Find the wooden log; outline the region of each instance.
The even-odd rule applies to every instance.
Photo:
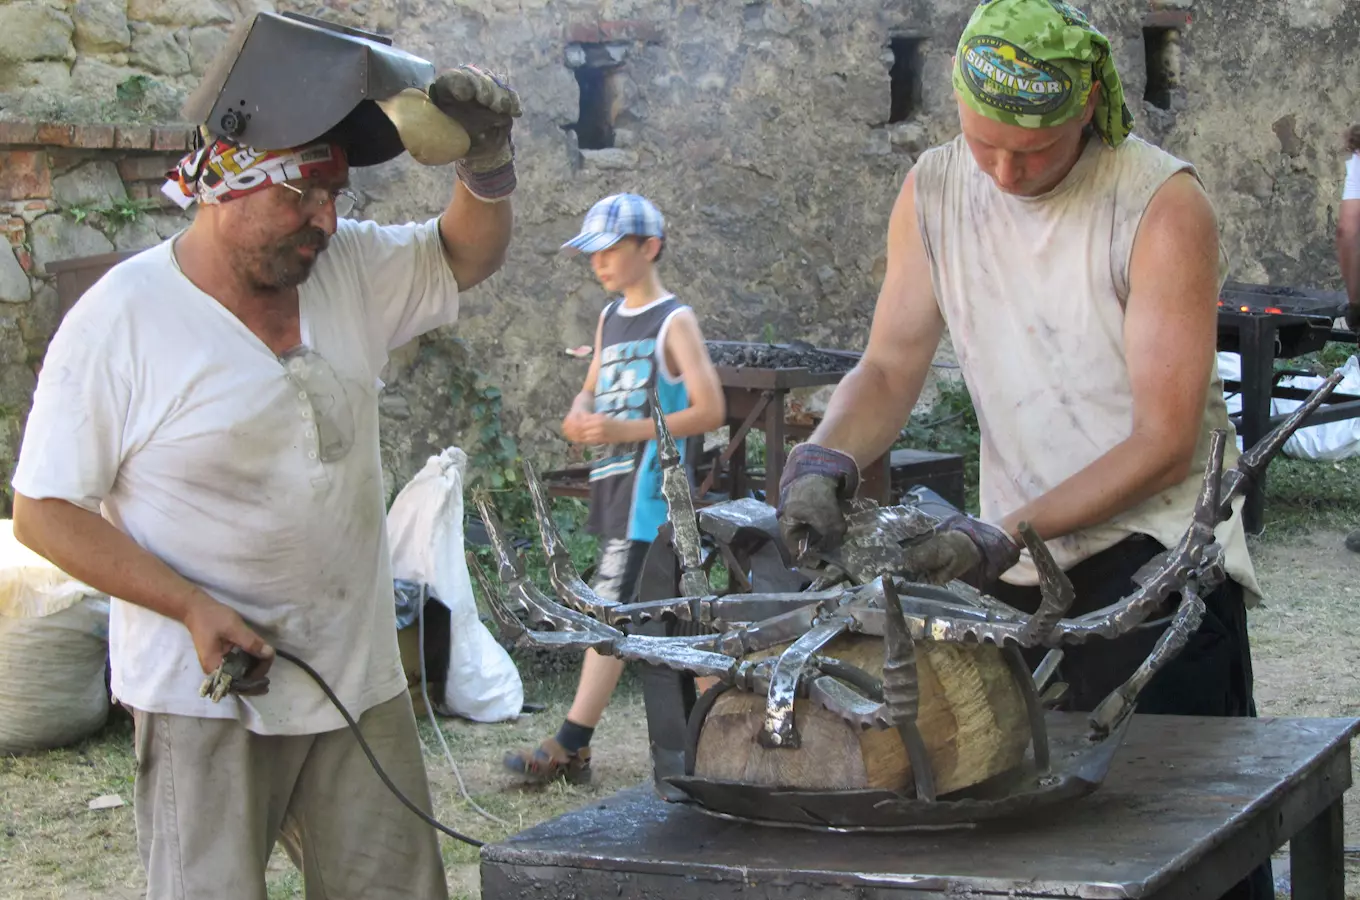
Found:
[[[695,774],[700,777],[762,785],[821,790],[877,788],[902,791],[912,784],[911,768],[897,730],[859,730],[808,700],[795,701],[795,716],[802,740],[799,748],[765,749],[757,740],[765,712],[765,696],[730,690],[717,700],[702,727],[697,748]],[[934,769],[938,793],[944,794],[976,784],[1015,767],[1023,758],[1031,736],[1023,696],[999,649],[986,645],[926,642],[917,646],[917,665],[921,694],[918,725]],[[844,634],[826,647],[822,655],[834,656],[881,678],[884,650],[881,638]],[[783,646],[750,657],[777,655]]]

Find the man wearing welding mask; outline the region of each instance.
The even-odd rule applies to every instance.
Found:
[[[177,203],[200,206],[188,229],[114,268],[73,307],[48,347],[15,476],[14,532],[19,540],[113,600],[110,627],[113,692],[134,713],[138,764],[135,795],[138,840],[151,900],[265,900],[265,864],[280,837],[303,875],[307,896],[443,900],[448,893],[436,834],[383,786],[338,711],[300,668],[275,660],[274,645],[306,660],[337,693],[395,786],[428,812],[432,803],[396,638],[378,439],[379,375],[392,348],[456,319],[460,295],[500,269],[510,237],[515,169],[510,126],[520,111],[518,96],[501,79],[473,65],[440,74],[427,97],[468,134],[448,207],[427,222],[389,226],[343,218],[354,202],[347,188],[351,160],[372,154],[363,130],[282,149],[259,149],[225,138],[209,139],[184,158],[165,187]],[[237,647],[261,660],[220,703],[200,695],[200,684]]]
[[[1213,429],[1231,430],[1215,359],[1217,296],[1225,271],[1214,211],[1192,166],[1130,134],[1132,122],[1108,42],[1080,11],[1058,0],[989,0],[977,6],[959,42],[952,74],[963,134],[921,155],[902,187],[889,222],[886,271],[863,360],[837,387],[820,427],[789,455],[780,490],[780,521],[787,545],[834,544],[844,534],[843,505],[857,490],[860,467],[887,451],[910,415],[946,326],[978,415],[981,432],[981,516],[951,515],[934,538],[908,551],[903,568],[940,584],[959,577],[1020,608],[1036,610],[1040,599],[1033,560],[1020,547],[1019,524],[1029,522],[1076,587],[1075,616],[1106,606],[1137,589],[1134,573],[1178,540],[1190,523]],[[1254,715],[1244,599],[1259,595],[1240,520],[1240,503],[1218,531],[1229,579],[1207,598],[1203,624],[1184,651],[1149,683],[1139,698],[1140,713],[1240,716]],[[1059,679],[1067,684],[1066,709],[1087,711],[1131,675],[1167,625],[1170,608],[1131,636],[1065,648]],[[1271,895],[1268,869],[1239,886]],[[1237,447],[1230,437],[1226,466],[1236,461]]]

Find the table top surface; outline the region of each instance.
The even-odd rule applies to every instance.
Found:
[[[715,369],[724,388],[742,390],[781,390],[837,384],[848,373],[842,372],[819,372],[808,369],[769,369],[750,367],[738,367],[717,365]]]
[[[684,804],[669,804],[657,798],[650,784],[626,790],[484,848],[483,862],[515,866],[561,866],[744,881],[800,880],[935,891],[962,890],[1097,897],[1142,897],[1155,892],[1178,872],[1225,841],[1278,800],[1305,787],[1313,790],[1320,812],[1349,786],[1349,766],[1343,778],[1334,777],[1338,753],[1349,759],[1349,739],[1360,730],[1360,719],[1284,718],[1239,719],[1156,716],[1136,716],[1103,784],[1094,794],[1063,806],[1037,811],[1024,818],[955,829],[888,834],[841,834],[758,826],[721,819]],[[1085,715],[1049,714],[1050,735],[1081,729]]]

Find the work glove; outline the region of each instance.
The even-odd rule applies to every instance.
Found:
[[[980,589],[998,580],[1002,574],[1018,562],[1021,549],[1005,532],[978,519],[959,513],[944,520],[934,535],[919,544],[907,548],[904,554],[903,565],[906,572],[916,580],[942,585],[957,579]]]
[[[797,446],[790,452],[781,477],[778,510],[781,535],[786,546],[797,555],[806,543],[830,551],[838,546],[846,534],[845,507],[857,492],[860,479],[859,468],[852,457],[830,448],[806,443]]]
[[[459,178],[475,196],[488,201],[504,199],[512,193],[517,183],[514,168],[514,151],[511,133],[514,119],[522,115],[519,95],[499,76],[477,66],[469,64],[441,73],[429,89],[430,100],[444,113],[458,122],[468,134],[471,142],[468,153],[456,163]]]

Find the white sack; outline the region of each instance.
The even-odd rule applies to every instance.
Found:
[[[10,519],[0,524],[0,754],[29,752],[65,746],[92,734],[105,724],[110,706],[106,685],[107,641],[109,606],[107,598],[73,578],[14,540]]]
[[[424,583],[451,612],[450,661],[445,686],[445,705],[436,710],[447,715],[458,715],[483,723],[517,718],[523,707],[523,684],[514,663],[479,618],[464,554],[463,524],[464,520],[463,483],[467,461],[464,451],[450,447],[428,461],[422,470],[399,492],[387,516],[394,578]]]
[[[1360,418],[1304,427],[1296,431],[1284,445],[1281,452],[1292,458],[1317,461],[1324,460],[1332,461],[1345,459],[1360,454]],[[1343,379],[1334,392],[1343,394],[1360,395],[1360,361],[1352,355],[1344,365],[1335,370],[1343,374]],[[1220,375],[1225,380],[1240,380],[1240,356],[1235,353],[1219,352],[1218,357]],[[1280,380],[1280,385],[1311,391],[1324,383],[1325,378],[1313,376],[1290,376]],[[1271,416],[1288,414],[1302,405],[1302,401],[1278,398],[1271,398]],[[1242,402],[1240,392],[1225,395],[1229,415],[1240,413]],[[1239,435],[1238,444],[1240,450],[1244,442]]]

